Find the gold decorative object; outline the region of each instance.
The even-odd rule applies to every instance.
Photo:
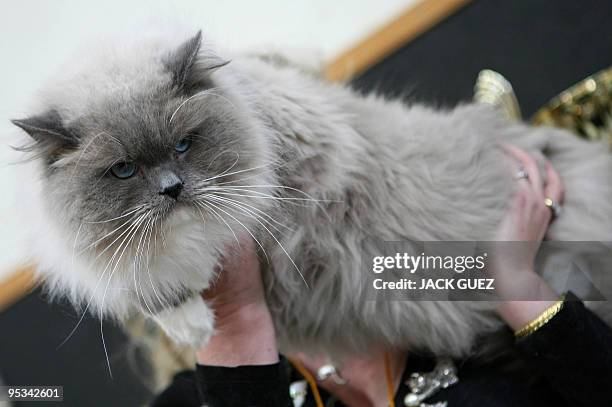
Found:
[[[607,141],[612,147],[612,66],[586,78],[580,82],[561,93],[540,109],[536,113],[531,120],[534,125],[545,125],[564,128],[573,132],[579,136],[591,140],[600,140]],[[515,95],[509,82],[499,73],[489,70],[482,70],[476,82],[474,100],[478,102],[487,103],[497,106],[511,119],[521,119],[520,109]]]
[[[563,307],[565,300],[565,295],[563,295],[561,299],[560,299],[543,311],[540,315],[530,322],[515,332],[515,336],[518,340],[526,337],[530,335],[545,325],[557,314],[558,314]]]
[[[538,111],[533,117],[532,122],[537,125],[547,125],[566,128],[585,138],[593,140],[604,140],[612,144],[612,67],[597,73],[587,78],[563,92]]]
[[[509,81],[500,74],[492,70],[486,69],[479,72],[474,90],[474,99],[476,102],[490,104],[499,107],[504,114],[511,120],[520,120],[522,116],[518,102],[513,89]]]

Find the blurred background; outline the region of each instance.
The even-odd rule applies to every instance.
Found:
[[[343,81],[362,92],[376,91],[394,97],[402,97],[439,106],[450,106],[472,98],[474,82],[480,70],[490,68],[502,73],[513,84],[525,119],[560,92],[589,75],[612,65],[612,2],[607,0],[335,0],[280,1],[274,0],[213,2],[208,0],[158,1],[134,0],[130,1],[23,0],[3,3],[0,15],[0,92],[0,134],[4,135],[0,148],[0,338],[0,376],[5,383],[24,385],[64,385],[65,405],[84,406],[141,405],[151,395],[129,366],[129,358],[133,355],[121,331],[110,323],[105,323],[105,333],[115,377],[109,378],[100,340],[99,324],[94,318],[87,318],[69,342],[57,348],[79,319],[69,305],[61,303],[49,305],[39,289],[31,291],[31,270],[23,267],[29,250],[22,234],[27,221],[15,209],[19,204],[19,166],[9,146],[18,132],[7,120],[26,115],[37,90],[77,48],[87,44],[87,39],[108,36],[121,31],[137,37],[139,27],[154,24],[180,23],[203,29],[205,37],[222,51],[276,51],[312,61],[328,80]]]

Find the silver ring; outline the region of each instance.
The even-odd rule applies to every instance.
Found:
[[[529,175],[527,171],[522,167],[520,167],[517,172],[515,178],[517,180],[523,179],[527,180],[529,179]]]
[[[547,206],[551,211],[554,219],[559,216],[561,215],[562,209],[561,205],[550,198],[546,197],[544,202],[545,206]]]

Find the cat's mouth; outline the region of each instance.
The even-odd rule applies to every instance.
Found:
[[[189,197],[185,196],[178,199],[172,199],[168,198],[163,200],[150,209],[153,217],[157,216],[160,219],[165,219],[169,217],[173,217],[176,213],[180,213],[187,210],[196,211],[196,207],[195,203]]]
[[[163,219],[167,217],[177,210],[186,205],[181,201],[170,199],[165,199],[158,205],[152,211],[152,215],[157,217]]]

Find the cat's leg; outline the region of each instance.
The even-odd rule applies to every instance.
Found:
[[[214,314],[212,310],[206,303],[200,295],[193,295],[179,305],[162,311],[155,315],[155,319],[168,336],[177,344],[198,348],[208,343],[214,331]]]

